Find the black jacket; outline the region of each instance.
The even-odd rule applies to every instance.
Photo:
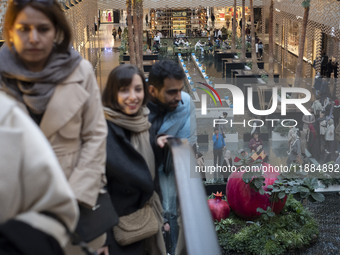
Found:
[[[49,255],[63,255],[64,253],[58,242],[51,236],[21,221],[14,220],[10,220],[0,225],[0,255],[36,255],[40,254]]]
[[[107,121],[108,126],[107,149],[106,174],[108,182],[108,190],[110,194],[112,202],[119,216],[127,215],[142,207],[145,203],[152,196],[154,189],[154,184],[148,167],[142,155],[134,149],[130,142],[130,132],[116,125],[109,121]]]

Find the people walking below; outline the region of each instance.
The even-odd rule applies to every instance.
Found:
[[[118,32],[119,39],[121,39],[122,31],[121,27],[119,25]]]
[[[148,87],[151,99],[147,106],[150,110],[149,120],[152,124],[150,131],[150,135],[151,141],[155,141],[158,134],[165,134],[180,138],[187,138],[189,142],[195,149],[197,140],[196,133],[196,127],[195,106],[191,99],[190,95],[183,91],[184,85],[185,74],[182,68],[176,62],[168,60],[162,60],[153,65],[149,75]],[[174,254],[177,245],[177,253],[183,250],[184,240],[178,240],[179,233],[183,230],[178,225],[177,220],[179,216],[178,212],[177,197],[177,190],[171,155],[170,151],[161,151],[154,146],[156,161],[156,169],[158,169],[159,180],[162,197],[162,203],[166,219],[168,220],[170,225],[171,244],[171,250],[170,254]]]
[[[335,99],[334,102],[333,112],[334,120],[334,126],[337,127],[339,123],[340,115],[340,104],[338,99]]]
[[[319,131],[318,135],[320,143],[320,147],[321,151],[324,151],[326,147],[326,142],[325,138],[327,127],[327,122],[325,114],[325,112],[320,112],[320,116],[317,120],[317,124],[319,125],[317,131]]]
[[[0,199],[1,203],[0,224],[0,254],[39,254],[60,255],[64,254],[63,249],[69,238],[63,225],[54,219],[45,215],[52,214],[62,221],[72,232],[77,222],[78,208],[75,198],[49,143],[36,125],[18,106],[15,101],[0,91],[0,138],[1,142],[0,153],[0,174],[1,186]]]
[[[115,254],[119,255],[132,254],[136,255],[143,254],[165,255],[166,254],[162,231],[163,222],[162,211],[162,206],[154,184],[156,173],[154,153],[149,138],[149,129],[151,125],[148,120],[149,110],[146,106],[148,96],[147,87],[143,73],[135,66],[127,64],[119,66],[112,70],[108,78],[107,83],[102,95],[105,114],[108,126],[107,149],[106,174],[108,182],[108,190],[111,196],[112,203],[116,209],[119,216],[119,221],[118,228],[122,223],[128,231],[135,232],[142,231],[143,224],[147,224],[146,229],[155,229],[155,231],[150,235],[128,244],[122,242],[122,233],[115,226],[112,234],[113,236],[108,240],[109,250],[109,254]],[[145,222],[145,215],[142,213],[146,211],[150,213],[150,218]],[[164,136],[157,139],[160,145],[164,145]],[[140,230],[134,223],[141,224]]]
[[[195,51],[197,51],[198,47],[201,51],[201,55],[205,54],[204,53],[204,47],[203,49],[204,45],[205,44],[201,43],[201,42],[199,39],[195,45]]]
[[[314,85],[315,93],[316,97],[320,96],[320,92],[322,84],[322,78],[319,72],[318,72],[315,77],[314,80]]]
[[[289,150],[288,153],[287,165],[290,166],[290,164],[294,163],[298,164],[302,164],[303,162],[301,152],[301,145],[299,137],[297,133],[293,133],[292,136],[292,141],[290,144]]]
[[[259,44],[258,41],[255,41],[255,48],[256,58],[259,58],[259,51],[258,48],[259,50],[258,45]]]
[[[258,49],[259,57],[262,61],[263,51],[263,44],[261,40],[258,44]]]
[[[303,115],[302,118],[302,122],[305,124],[311,124],[315,123],[316,119],[314,114],[312,113],[314,112],[312,108],[309,108],[308,111],[312,114],[308,115]]]
[[[253,138],[249,141],[249,145],[248,145],[252,153],[257,152],[263,149],[263,143],[261,139],[259,137],[259,133],[255,132],[253,134]]]
[[[115,28],[113,28],[112,31],[112,35],[114,39],[115,41],[116,39],[117,32]]]
[[[224,182],[228,182],[227,181],[231,172],[229,169],[233,169],[232,168],[234,165],[233,156],[232,158],[231,151],[227,149],[224,155],[224,159],[222,165],[223,169],[224,167],[229,170],[227,171],[219,174],[223,175],[222,176]]]
[[[268,160],[268,156],[265,153],[263,147],[263,142],[259,135],[258,131],[256,131],[252,133],[253,138],[250,140],[248,145],[252,153],[252,154],[251,158],[255,161],[256,160],[261,160],[265,162]]]
[[[333,119],[329,119],[327,123],[326,133],[325,134],[326,148],[325,150],[326,154],[330,154],[332,156],[329,158],[334,159],[334,152],[335,132],[334,122]]]
[[[213,150],[214,166],[221,166],[223,161],[223,150],[225,147],[225,142],[222,134],[220,133],[218,128],[214,128],[214,133],[212,137],[213,143]]]
[[[301,150],[301,154],[304,158],[306,156],[305,151],[306,153],[307,146],[307,142],[309,137],[309,133],[310,131],[307,125],[304,125],[302,129],[301,131],[300,129],[300,140]]]
[[[212,26],[214,29],[215,23],[215,17],[213,13],[212,12],[211,17]]]
[[[314,116],[318,116],[320,115],[320,111],[321,112],[324,110],[320,101],[320,99],[318,96],[313,103],[311,107],[312,111],[313,109]]]
[[[148,14],[146,14],[145,18],[146,26],[148,26]]]
[[[322,79],[320,91],[320,94],[322,98],[325,98],[330,96],[329,81],[329,79],[325,77],[322,78]]]
[[[18,103],[32,118],[39,126],[51,145],[80,206],[92,208],[96,205],[98,195],[105,182],[105,168],[106,150],[105,150],[107,130],[101,103],[99,90],[91,63],[81,57],[71,46],[71,28],[68,23],[65,15],[57,0],[41,1],[14,1],[9,1],[4,22],[4,33],[6,45],[1,47],[0,58],[7,65],[0,65],[1,87],[6,93],[17,99]],[[69,244],[66,249],[66,254],[82,254],[81,247]],[[101,247],[105,241],[105,233],[101,237],[88,244],[95,249]]]
[[[309,137],[307,138],[307,142],[308,150],[312,155],[315,159],[319,160],[321,155],[320,142],[319,136],[313,124],[311,123],[309,124],[305,124],[308,126],[309,132]]]
[[[328,59],[329,59],[327,55],[326,56],[325,52],[322,52],[321,63],[321,75],[322,77],[326,77],[327,73],[327,69]]]

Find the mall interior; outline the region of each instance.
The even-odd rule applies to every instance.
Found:
[[[204,158],[204,165],[213,165],[213,121],[220,118],[240,123],[233,126],[222,125],[222,129],[225,133],[226,147],[234,157],[242,150],[246,150],[254,128],[253,123],[249,124],[248,119],[258,123],[264,150],[268,156],[268,162],[273,165],[286,165],[290,147],[287,135],[289,129],[277,124],[283,119],[296,120],[300,129],[303,124],[301,111],[290,110],[284,119],[277,110],[269,118],[281,120],[272,125],[262,124],[266,119],[246,111],[244,116],[234,116],[232,92],[223,89],[223,84],[234,84],[244,91],[251,87],[255,91],[254,108],[268,109],[272,99],[272,86],[266,84],[270,67],[274,69],[277,87],[291,87],[294,83],[299,51],[299,41],[304,13],[304,9],[301,4],[303,0],[269,0],[237,1],[235,10],[233,0],[143,0],[143,6],[143,32],[144,55],[148,56],[143,63],[146,77],[153,63],[163,59],[172,59],[185,67],[186,72],[185,91],[189,93],[196,107],[198,149]],[[128,38],[120,35],[113,36],[112,31],[121,28],[123,35],[127,25],[126,0],[59,0],[73,29],[73,48],[93,65],[100,91],[104,90],[108,75],[112,69],[119,65],[129,63]],[[336,77],[340,69],[340,0],[311,0],[304,49],[302,74],[303,80],[300,86],[310,92],[312,98],[305,107],[311,107],[317,96],[315,89],[315,77],[321,74],[327,79],[329,87],[329,97],[334,101],[340,98],[340,80]],[[249,64],[236,61],[230,59],[232,26],[234,12],[236,12],[237,36],[241,42],[241,27],[243,22],[250,28],[250,2],[254,5],[255,32],[259,42],[263,42],[263,54],[256,53],[259,69],[256,74],[250,72]],[[311,210],[317,215],[321,227],[320,242],[313,248],[300,253],[286,253],[290,254],[340,254],[339,230],[339,222],[338,210],[333,203],[339,204],[339,196],[331,196],[328,204],[329,212],[323,207],[311,206]],[[269,65],[269,6],[272,1],[274,5],[273,15],[274,65]],[[339,151],[335,148],[333,153],[323,153],[317,156],[307,152],[305,156],[310,162],[323,163],[336,160]],[[217,184],[225,187],[227,176],[221,173],[205,173],[204,180],[206,186]],[[199,83],[207,83],[216,89],[222,99],[222,107],[215,103],[216,97],[209,98],[199,87]],[[178,47],[173,44],[175,38],[186,38],[190,43],[189,47]],[[0,1],[0,24],[3,24],[7,1]],[[208,42],[221,36],[220,46],[209,47]],[[234,54],[237,60],[241,53],[240,42]],[[156,48],[153,38],[160,34],[160,44]],[[202,49],[194,47],[198,39],[205,44]],[[203,112],[203,98],[205,98],[207,114]],[[248,52],[250,65],[251,60],[250,55],[254,54],[249,46]],[[0,41],[2,38],[2,26],[0,26]],[[334,233],[333,222],[338,228]],[[245,2],[244,14],[241,3]],[[329,223],[325,217],[329,213]],[[325,232],[333,231],[331,236]],[[246,20],[241,21],[243,14]]]

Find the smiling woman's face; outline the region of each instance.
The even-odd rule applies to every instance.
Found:
[[[29,6],[27,6],[19,13],[9,33],[11,42],[12,42],[17,54],[28,70],[35,72],[41,71],[45,66],[48,58],[53,48],[54,40],[56,36],[56,30],[50,19],[43,13]]]
[[[143,83],[141,78],[138,74],[134,74],[133,78],[129,86],[121,87],[118,92],[118,103],[122,111],[123,112],[128,115],[133,115],[137,113],[141,107],[143,103],[144,97],[144,92]]]

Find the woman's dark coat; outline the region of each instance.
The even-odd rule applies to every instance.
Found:
[[[130,143],[130,132],[116,125],[109,121],[107,121],[108,126],[107,149],[106,173],[108,184],[108,190],[110,194],[112,202],[119,216],[127,215],[142,207],[150,198],[154,191],[154,184],[148,167],[142,155],[138,153]],[[143,246],[144,242],[141,241],[127,246],[121,246],[115,242],[114,238],[109,238],[113,241],[109,241],[109,250],[110,254],[120,255],[136,255],[143,254]]]

